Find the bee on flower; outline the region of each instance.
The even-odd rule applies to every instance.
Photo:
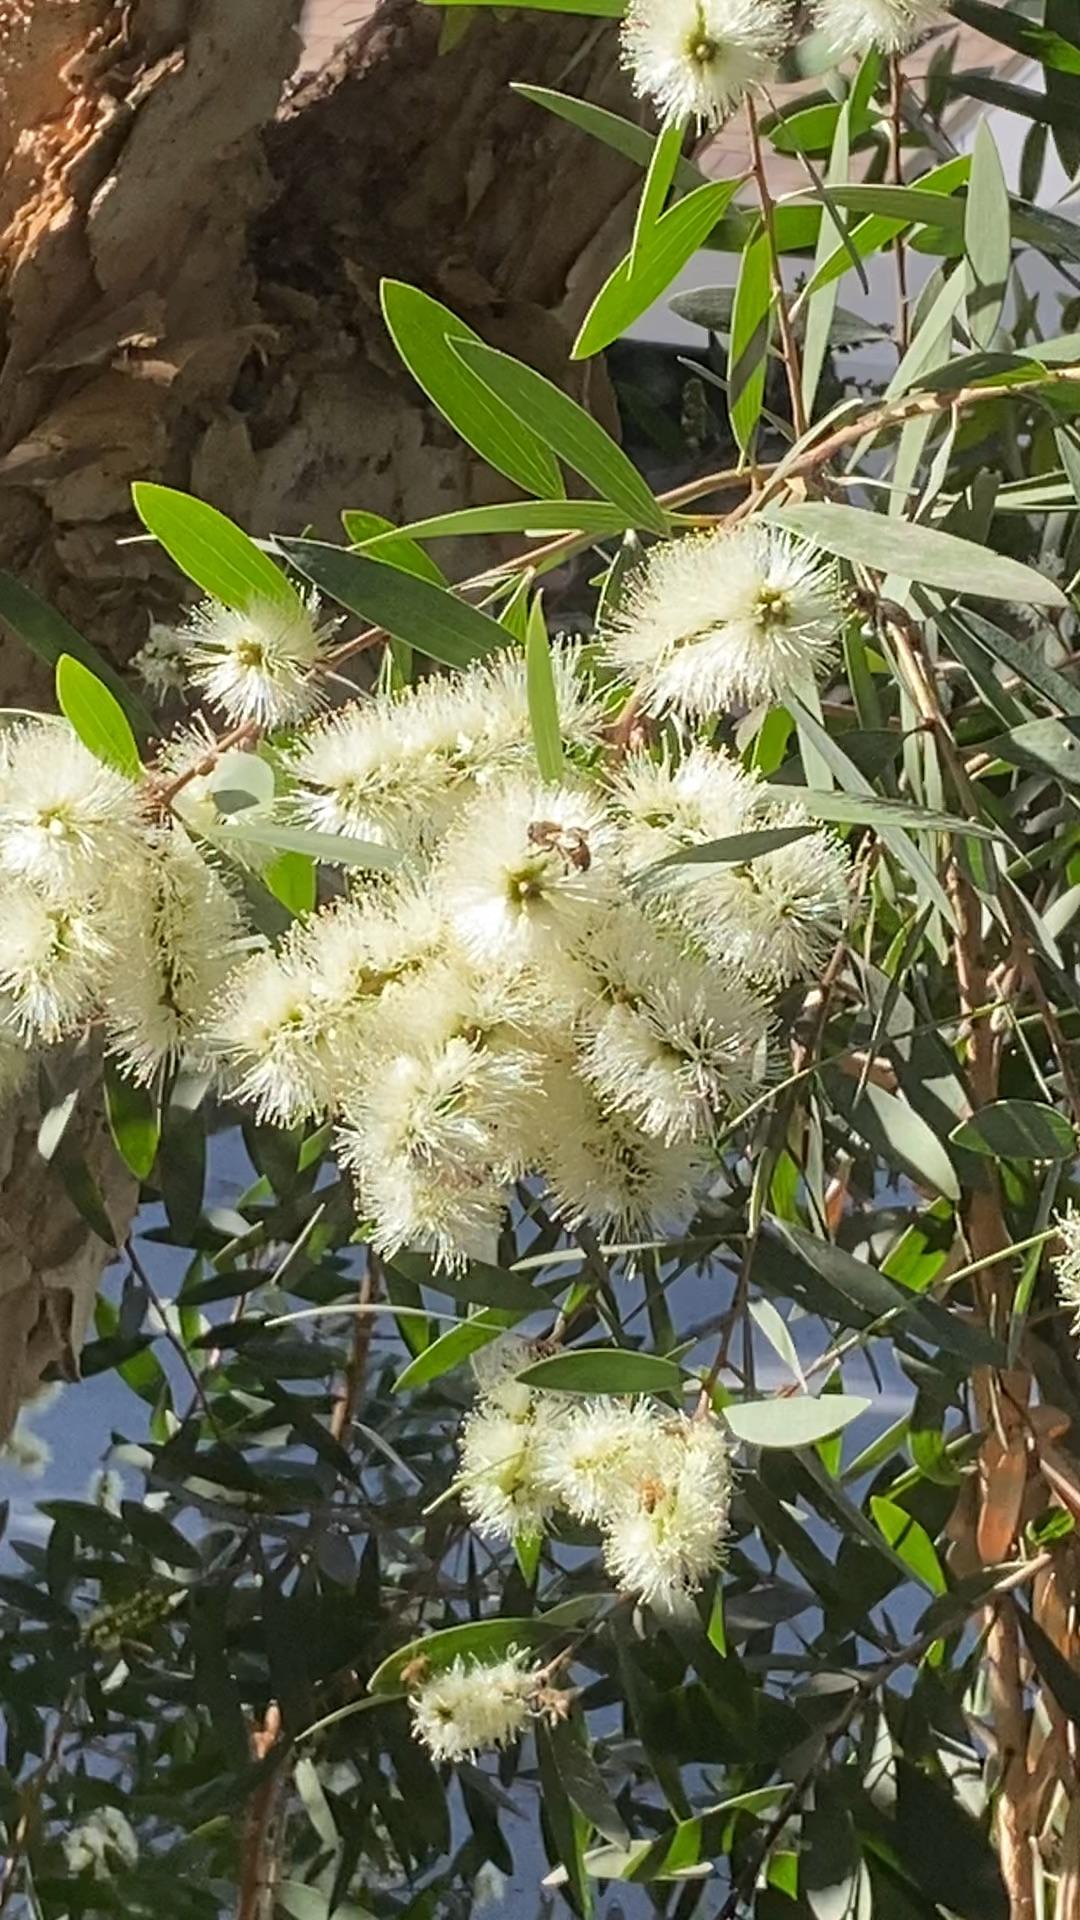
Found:
[[[661,119],[679,124],[690,120],[700,128],[716,128],[738,106],[745,95],[771,79],[790,32],[790,10],[786,0],[631,0],[621,27],[623,61],[637,95],[652,100]]]

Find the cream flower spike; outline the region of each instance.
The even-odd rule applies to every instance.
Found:
[[[901,54],[911,48],[946,17],[946,0],[816,0],[813,11],[814,24],[839,57],[876,50],[888,54]]]
[[[285,726],[304,718],[321,703],[322,692],[316,671],[322,657],[327,630],[316,624],[317,601],[312,596],[293,609],[268,602],[258,602],[241,611],[210,600],[195,609],[189,619],[190,646],[186,657],[190,679],[233,725],[249,723],[266,728]]]
[[[785,0],[631,0],[621,30],[623,60],[638,96],[651,98],[661,118],[672,123],[692,120],[701,128],[715,128],[734,110],[748,91],[770,80],[789,33],[790,13]]]

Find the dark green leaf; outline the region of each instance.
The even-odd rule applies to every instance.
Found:
[[[563,778],[564,764],[560,720],[551,657],[550,645],[541,597],[538,592],[529,611],[526,638],[526,671],[529,715],[536,761],[541,780],[556,785]]]
[[[1022,1099],[1009,1099],[995,1102],[980,1109],[951,1132],[950,1138],[955,1145],[975,1152],[1005,1159],[1030,1160],[1069,1160],[1077,1153],[1076,1136],[1072,1124],[1064,1115],[1041,1103]]]
[[[427,581],[352,551],[322,542],[278,536],[275,544],[308,579],[340,604],[445,665],[458,668],[505,644],[506,636],[495,621],[448,591],[441,590]]]
[[[144,704],[88,642],[58,613],[12,576],[0,570],[0,620],[42,660],[55,670],[62,656],[67,655],[76,660],[108,688],[122,707],[138,736],[145,740],[157,732],[157,723]]]
[[[396,1694],[403,1690],[403,1671],[420,1657],[428,1663],[428,1671],[434,1672],[450,1665],[458,1658],[492,1661],[502,1658],[514,1647],[536,1646],[553,1637],[569,1637],[566,1620],[554,1621],[539,1617],[501,1617],[470,1622],[432,1632],[413,1640],[390,1655],[375,1669],[367,1685],[371,1694]]]
[[[597,1347],[568,1350],[539,1361],[522,1371],[519,1377],[528,1386],[592,1395],[650,1393],[681,1393],[683,1381],[682,1371],[675,1362],[656,1355],[621,1348]]]

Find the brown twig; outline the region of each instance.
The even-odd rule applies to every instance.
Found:
[[[895,53],[889,60],[890,97],[889,132],[890,169],[893,185],[904,185],[904,172],[902,146],[904,126],[903,119],[903,101],[904,73],[901,57]],[[910,341],[910,310],[908,288],[906,242],[902,232],[893,243],[897,280],[897,345],[900,356],[906,352]]]
[[[331,1415],[330,1430],[333,1439],[340,1443],[347,1441],[361,1393],[375,1324],[375,1315],[364,1312],[355,1315],[351,1349],[340,1392],[335,1400]],[[364,1272],[359,1282],[358,1301],[361,1307],[368,1307],[378,1296],[381,1285],[381,1266],[377,1254],[369,1247]]]
[[[260,1784],[252,1797],[246,1820],[236,1920],[269,1920],[274,1907],[274,1891],[278,1875],[277,1828],[285,1771],[277,1766]],[[261,1721],[254,1725],[250,1734],[252,1759],[257,1762],[268,1760],[282,1737],[281,1709],[271,1700]]]

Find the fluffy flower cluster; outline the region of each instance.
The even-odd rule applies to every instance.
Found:
[[[835,648],[842,623],[838,569],[807,543],[771,527],[752,524],[657,545],[632,579],[607,641],[611,663],[635,683],[642,706],[650,713],[669,711],[685,721],[704,718],[737,705],[782,700],[787,693],[806,696]]]
[[[745,95],[768,85],[784,50],[794,41],[796,9],[790,0],[630,0],[621,28],[623,60],[638,96],[651,99],[662,120],[713,129],[738,107]],[[905,52],[942,20],[948,0],[811,0],[814,23],[837,58],[876,49],[889,55]]]
[[[814,0],[813,12],[814,22],[829,46],[839,56],[864,53],[872,49],[888,54],[899,54],[909,50],[944,19],[949,0]]]
[[[664,1612],[676,1611],[721,1563],[731,1498],[730,1454],[722,1429],[712,1419],[689,1419],[655,1402],[608,1399],[581,1402],[524,1386],[515,1375],[536,1356],[526,1342],[509,1339],[486,1351],[478,1371],[479,1399],[463,1425],[460,1447],[459,1495],[477,1530],[486,1538],[526,1539],[547,1529],[560,1511],[600,1529],[606,1566],[616,1586]]]
[[[474,1759],[479,1751],[505,1748],[520,1735],[534,1711],[539,1682],[536,1670],[528,1665],[528,1655],[512,1647],[503,1659],[487,1662],[459,1656],[450,1664],[422,1677],[410,1696],[413,1733],[439,1763]]]
[[[310,826],[375,842],[403,865],[296,925],[276,951],[262,951],[236,972],[217,1010],[213,1038],[237,1095],[283,1125],[337,1117],[340,1154],[355,1175],[360,1210],[381,1252],[419,1244],[445,1264],[491,1255],[509,1190],[520,1179],[542,1179],[561,1220],[627,1235],[684,1227],[700,1197],[716,1127],[737,1110],[764,1069],[772,992],[815,967],[843,912],[848,861],[838,841],[810,825],[795,801],[778,804],[727,755],[702,746],[677,763],[634,755],[612,783],[593,765],[598,711],[570,654],[557,655],[556,686],[563,737],[577,770],[560,786],[542,786],[533,775],[524,664],[518,654],[397,696],[378,695],[318,724],[289,751],[291,812]],[[804,837],[739,865],[670,865],[639,883],[639,871],[709,840],[778,824]]]
[[[1055,1254],[1054,1266],[1060,1303],[1072,1316],[1071,1332],[1080,1339],[1080,1209],[1070,1206],[1066,1212],[1058,1217],[1056,1224],[1060,1237],[1060,1245]]]
[[[33,1053],[98,1020],[133,1078],[147,1081],[163,1062],[196,1046],[205,1011],[236,959],[243,928],[234,897],[179,823],[161,824],[146,809],[138,786],[94,757],[61,719],[12,727],[0,737],[0,1100],[14,1096],[28,1075]]]

